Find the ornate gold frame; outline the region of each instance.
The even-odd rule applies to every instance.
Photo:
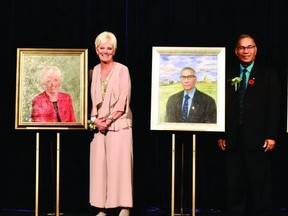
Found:
[[[27,48],[17,48],[17,64],[16,87],[15,125],[15,129],[55,129],[59,130],[78,129],[87,129],[87,67],[88,49],[59,49]],[[32,122],[30,118],[31,106],[31,101],[33,97],[41,91],[41,85],[39,82],[37,74],[39,69],[45,65],[56,65],[61,68],[63,79],[61,88],[65,91],[71,93],[76,118],[76,122],[61,123],[41,122]]]

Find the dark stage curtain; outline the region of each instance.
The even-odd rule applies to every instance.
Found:
[[[276,68],[281,80],[283,110],[279,143],[275,153],[275,182],[276,206],[281,207],[288,207],[288,198],[284,195],[288,193],[287,178],[284,172],[288,166],[286,129],[287,67],[288,58],[287,49],[288,27],[287,2],[278,0],[264,0],[260,2],[244,0],[233,1],[191,0],[169,0],[165,1],[145,0],[123,0],[113,1],[77,0],[73,1],[63,0],[38,1],[34,0],[2,0],[0,4],[2,46],[2,83],[0,91],[2,100],[0,108],[1,166],[1,195],[0,208],[5,209],[34,209],[35,157],[35,131],[28,130],[20,131],[14,129],[16,84],[16,48],[88,48],[88,68],[90,69],[99,62],[94,49],[95,36],[105,30],[114,32],[118,39],[118,47],[115,59],[127,65],[130,70],[132,82],[132,99],[131,104],[134,117],[135,199],[135,208],[143,209],[155,206],[169,211],[171,195],[171,135],[176,131],[150,131],[152,46],[219,47],[226,47],[226,61],[234,60],[234,43],[239,33],[248,33],[255,36],[258,46],[257,61]],[[67,212],[90,212],[89,199],[89,146],[92,134],[88,131],[62,131],[61,136],[61,193],[61,210]],[[216,146],[216,141],[221,132],[176,132],[178,148],[184,141],[188,153],[190,150],[192,133],[197,133],[197,198],[196,207],[222,209],[224,203],[222,153]],[[40,211],[53,211],[54,196],[53,191],[53,151],[55,131],[40,131],[40,137],[43,137],[41,147],[41,183]],[[191,170],[189,163],[191,157],[187,152],[185,170],[185,207],[191,208],[190,192]]]

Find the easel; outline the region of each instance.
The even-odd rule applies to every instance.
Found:
[[[55,215],[58,216],[60,215],[60,210],[59,203],[60,201],[59,197],[60,173],[60,133],[57,133],[57,142],[56,151],[57,149],[56,156],[57,154],[56,159],[56,210]],[[39,132],[37,132],[36,135],[36,170],[35,189],[35,216],[38,216],[39,212],[39,206],[38,208],[39,200]]]
[[[180,214],[175,214],[175,134],[172,134],[172,181],[172,185],[171,192],[172,190],[171,197],[171,216],[185,216],[190,214],[183,214],[183,173],[184,151],[183,142],[182,145],[182,158],[181,177],[181,199]],[[196,171],[196,136],[197,135],[193,134],[192,149],[192,216],[196,216],[195,199]]]

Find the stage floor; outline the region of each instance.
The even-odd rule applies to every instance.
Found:
[[[131,216],[171,216],[171,212],[166,212],[156,207],[146,208],[148,209],[139,210],[133,209],[132,213],[131,211]],[[33,210],[13,209],[1,209],[0,214],[0,216],[35,216],[35,212]],[[196,215],[199,216],[222,216],[224,215],[221,210],[211,209],[197,209],[196,211]],[[75,213],[63,212],[65,213],[60,213],[60,216],[95,216],[96,213],[92,212],[86,213]],[[275,216],[288,216],[288,208],[282,208],[284,209],[280,209],[275,212]],[[190,212],[186,210],[186,211],[183,210],[181,215],[181,212],[175,212],[174,216],[192,216],[191,211]],[[53,213],[50,213],[38,212],[38,216],[54,216],[57,214]],[[118,216],[118,212],[120,211],[115,210],[114,211],[110,211],[108,215],[106,216]]]

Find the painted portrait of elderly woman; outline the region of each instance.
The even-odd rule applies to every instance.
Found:
[[[15,129],[87,129],[87,49],[52,49],[18,48],[17,51],[16,106]]]
[[[32,107],[31,118],[33,122],[74,122],[76,121],[74,112],[73,103],[71,96],[69,93],[59,91],[61,86],[61,73],[60,69],[56,66],[46,66],[41,70],[42,82],[44,89],[44,91],[37,95],[32,101]]]

